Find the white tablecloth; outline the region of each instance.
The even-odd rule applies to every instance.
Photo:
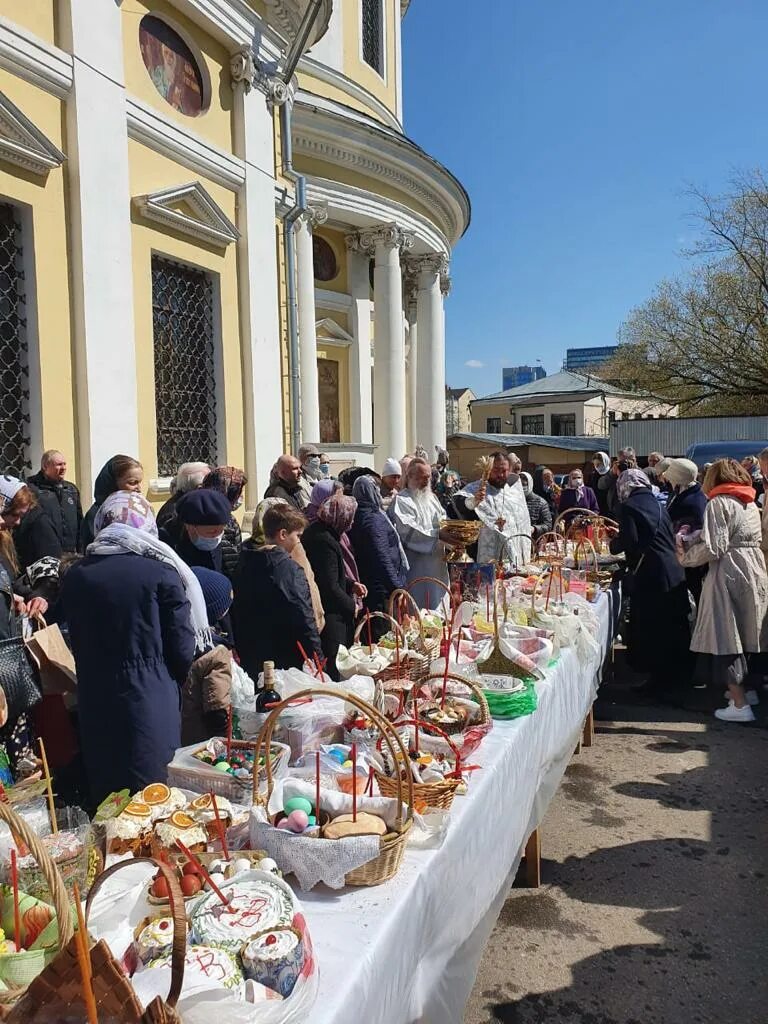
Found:
[[[498,721],[471,760],[483,767],[472,774],[468,795],[454,799],[450,825],[443,845],[437,850],[407,849],[398,876],[381,886],[332,892],[323,888],[302,895],[320,970],[320,991],[311,1017],[314,1024],[460,1024],[483,949],[516,872],[528,836],[541,821],[574,750],[598,686],[600,665],[580,663],[573,649],[567,649],[537,687],[539,707],[534,714],[512,721]],[[610,612],[608,599],[603,594],[596,607],[600,620],[602,650],[607,650]]]

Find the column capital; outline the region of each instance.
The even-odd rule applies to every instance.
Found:
[[[407,261],[407,268],[410,273],[417,276],[422,273],[428,273],[441,276],[447,275],[448,265],[448,259],[443,253],[429,253],[420,255],[409,257]]]
[[[357,252],[373,256],[377,245],[383,245],[388,249],[398,248],[402,251],[406,251],[412,248],[414,243],[414,233],[400,228],[395,222],[362,229],[344,237],[348,249],[353,252]]]
[[[301,215],[299,219],[305,222],[311,230],[325,223],[328,219],[328,207],[326,202],[313,203],[308,204],[306,209]]]
[[[272,70],[257,60],[251,47],[247,45],[242,47],[230,56],[230,74],[233,87],[241,86],[247,95],[254,87],[265,94],[268,102],[276,107],[293,100],[295,89],[293,83],[287,84]]]
[[[418,288],[418,275],[412,272],[409,265],[411,261],[409,259],[406,263],[406,270],[403,277],[403,291],[404,305],[406,312],[415,314],[415,310],[417,302]]]

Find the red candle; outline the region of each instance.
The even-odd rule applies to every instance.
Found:
[[[419,753],[419,739],[418,698],[416,693],[414,690],[414,720],[415,724],[414,737],[414,751],[417,757]],[[405,767],[410,770],[409,766]]]
[[[486,617],[487,621],[490,621],[490,599],[489,586],[490,585],[486,584]]]
[[[21,924],[19,904],[18,873],[16,848],[11,848],[11,871],[14,919],[14,939],[18,950],[24,948],[22,941],[21,930]]]
[[[226,748],[227,761],[229,760],[231,755],[233,719],[233,710],[230,702],[227,713],[227,725]]]
[[[320,752],[317,750],[315,760],[316,775],[315,786],[315,814],[316,824],[320,826]]]
[[[357,757],[357,752],[356,743],[353,743],[351,747],[352,773],[352,818],[353,822],[356,822],[357,816],[357,786],[356,779]]]
[[[366,611],[366,615],[367,633],[368,639],[369,655],[372,650],[372,640],[371,621],[370,612]]]
[[[311,665],[311,660],[308,655],[302,644],[297,640],[297,647],[302,658],[304,663],[309,662]]]
[[[365,792],[371,796],[373,796],[374,770],[372,766],[369,769],[368,780]]]
[[[318,679],[322,679],[323,672],[319,657],[317,653],[318,652],[314,652],[314,661],[316,669],[316,675]]]
[[[400,680],[400,659],[399,636],[399,632],[396,628],[395,632],[396,650],[396,680]]]
[[[222,850],[226,860],[230,859],[229,853],[226,841],[226,831],[223,820],[220,815],[215,794],[211,792],[211,797],[215,818],[216,826],[221,844]]]

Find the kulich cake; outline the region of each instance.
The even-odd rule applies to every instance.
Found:
[[[200,992],[216,989],[224,989],[232,996],[239,999],[244,999],[244,978],[235,957],[222,948],[209,947],[202,945],[193,945],[188,947],[185,956],[185,966],[182,993],[185,997]],[[144,971],[134,977],[139,977],[147,971],[157,970],[168,974],[170,982],[171,954],[148,962]]]
[[[249,940],[240,953],[246,978],[257,982],[287,998],[292,992],[304,963],[304,948],[302,938],[298,930],[290,927],[263,931]]]
[[[169,818],[174,811],[184,809],[187,803],[186,798],[180,789],[168,787],[165,783],[154,783],[147,786],[132,798],[136,801],[149,806],[153,823]]]
[[[365,812],[358,812],[354,822],[352,814],[343,814],[338,816],[323,828],[322,834],[325,839],[339,839],[351,836],[376,835],[384,836],[389,830],[385,821],[378,816]]]
[[[155,826],[152,838],[152,848],[154,857],[162,854],[167,851],[178,852],[177,840],[181,840],[184,845],[193,853],[201,852],[206,849],[208,838],[206,830],[188,814],[183,811],[174,811],[167,820],[159,821]]]
[[[440,705],[425,709],[420,712],[422,719],[432,725],[438,727],[447,734],[451,734],[461,731],[466,727],[468,718],[468,708],[447,700],[444,708]]]
[[[152,830],[152,816],[150,807],[142,802],[131,801],[121,814],[107,822],[106,827],[108,852],[115,854],[123,854],[130,853],[136,856],[148,851],[150,846]]]
[[[187,808],[187,812],[199,823],[204,826],[210,839],[217,838],[218,834],[216,823],[216,817],[211,794],[204,794],[191,801]],[[229,826],[233,819],[234,815],[231,803],[226,798],[216,795],[216,806],[218,810],[219,816],[225,827]]]
[[[140,923],[135,932],[135,945],[137,954],[142,963],[146,964],[153,960],[169,955],[173,944],[174,924],[172,917],[161,917],[152,920],[146,919]]]
[[[209,892],[195,904],[191,914],[192,941],[205,945],[222,947],[234,954],[239,953],[246,942],[256,934],[269,929],[276,929],[290,925],[294,915],[293,897],[288,888],[275,878],[264,878],[253,873],[241,875],[220,887],[224,896],[229,902],[229,907],[224,906],[214,892]]]

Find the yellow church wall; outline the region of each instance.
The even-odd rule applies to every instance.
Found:
[[[128,93],[160,112],[170,120],[210,141],[220,148],[229,151],[233,149],[233,109],[234,103],[229,71],[229,56],[225,48],[165,0],[148,5],[139,0],[131,0],[130,4],[122,5],[125,82]],[[142,17],[149,13],[165,21],[181,35],[205,70],[204,78],[205,98],[209,105],[199,116],[191,117],[176,110],[157,91],[144,64],[139,44],[139,28]]]
[[[399,0],[384,0],[384,35],[386,56],[385,73],[384,79],[362,59],[361,42],[361,6],[358,0],[345,0],[342,5],[343,17],[343,72],[370,92],[392,112],[396,114],[395,21],[395,17],[400,17],[400,7]]]
[[[39,363],[40,372],[42,448],[59,447],[66,451],[70,466],[68,473],[70,479],[76,479],[76,425],[74,416],[71,302],[70,295],[65,180],[66,163],[43,176],[33,174],[11,164],[0,161],[0,197],[17,204],[22,208],[24,229],[31,223],[32,232],[23,230],[22,240],[25,262],[34,268],[32,280],[27,280],[27,321],[31,328],[37,318],[37,338],[30,329],[31,364]],[[36,125],[54,145],[66,153],[66,146],[62,134],[62,104],[58,99],[5,71],[0,71],[0,88]],[[34,469],[41,452],[31,451]],[[34,371],[30,383],[35,386]]]
[[[343,232],[338,230],[324,227],[317,227],[313,233],[322,238],[330,245],[336,258],[338,271],[336,277],[329,281],[316,281],[316,287],[323,289],[346,294],[348,290],[347,257],[347,251]]]
[[[147,479],[157,475],[156,430],[154,383],[154,355],[152,318],[151,257],[157,254],[209,272],[214,276],[214,323],[220,326],[215,338],[217,373],[221,373],[218,412],[221,463],[244,466],[244,424],[236,252],[234,243],[224,249],[185,237],[169,228],[165,230],[141,218],[140,214],[132,210],[132,250],[139,421],[140,457],[144,465]],[[131,197],[189,181],[195,177],[231,220],[235,222],[235,195],[230,191],[177,165],[171,160],[131,140],[129,144]]]
[[[55,45],[57,41],[56,36],[56,0],[0,0],[0,15],[24,28],[46,42]]]

